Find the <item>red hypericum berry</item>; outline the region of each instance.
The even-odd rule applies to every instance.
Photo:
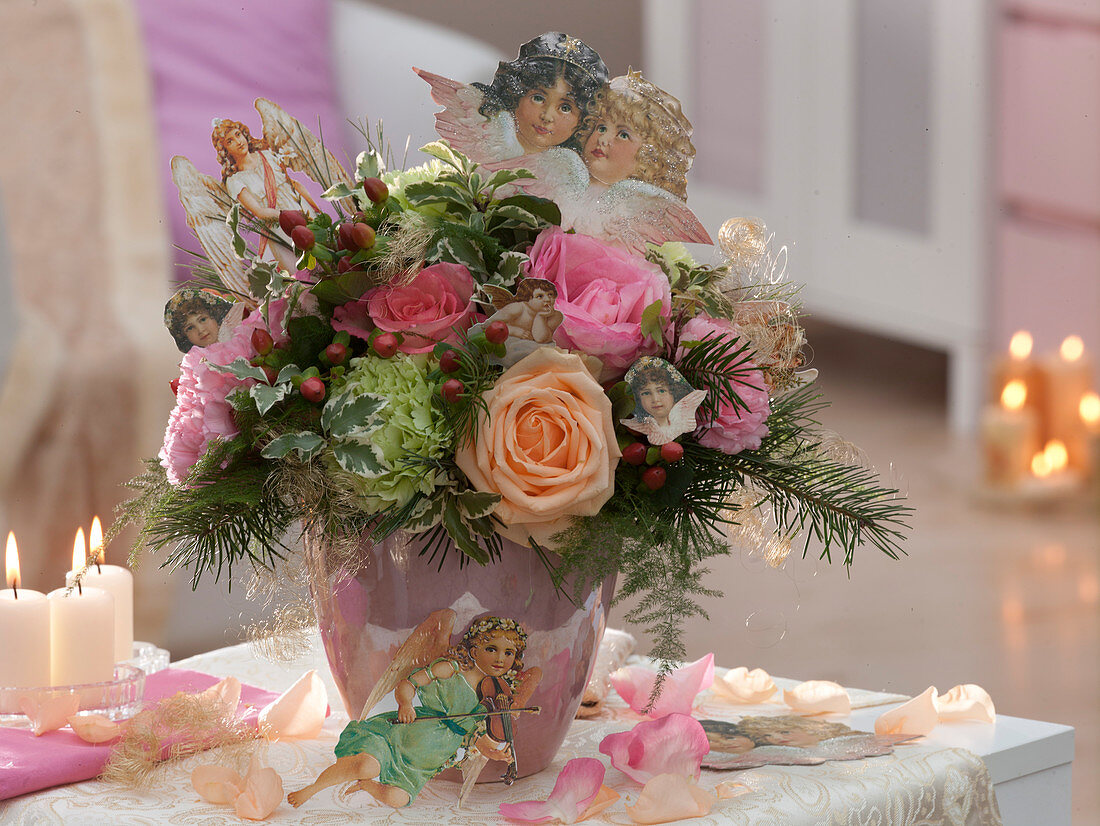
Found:
[[[374,203],[380,203],[388,199],[389,193],[387,185],[380,179],[376,177],[371,177],[363,180],[362,186],[368,198]]]
[[[397,337],[392,333],[382,333],[373,339],[372,346],[376,353],[383,358],[390,358],[396,354],[399,344]]]
[[[308,223],[305,216],[301,211],[295,210],[281,210],[279,216],[279,225],[283,232],[288,236],[292,234],[294,228],[298,226],[304,226]]]
[[[657,466],[652,466],[642,473],[642,483],[651,491],[656,491],[665,485],[667,478],[667,472],[663,467]]]
[[[684,448],[679,442],[673,441],[660,446],[660,455],[662,460],[670,463],[674,463],[680,460],[684,454]]]
[[[456,350],[446,350],[440,357],[440,369],[443,373],[448,374],[455,372],[460,368],[461,364],[460,356]]]
[[[441,387],[441,395],[446,402],[454,404],[463,393],[465,389],[464,383],[457,379],[452,378],[445,381]]]
[[[354,252],[357,248],[351,236],[352,224],[348,223],[342,223],[337,230],[337,248]]]
[[[647,445],[639,442],[633,442],[625,447],[622,451],[622,458],[629,464],[636,466],[640,466],[645,462],[647,450]]]
[[[335,342],[325,347],[325,354],[330,363],[334,365],[339,365],[345,360],[348,350],[347,346],[339,342]]]
[[[178,395],[178,390],[180,382],[180,378],[176,378],[170,381],[170,387],[174,395]]]
[[[355,223],[350,225],[350,237],[356,248],[362,250],[367,250],[374,246],[376,238],[375,230],[368,224],[364,223]]]
[[[305,226],[295,226],[290,234],[294,245],[300,249],[307,250],[312,249],[316,242],[316,238],[312,230]]]
[[[337,263],[337,271],[341,274],[345,273],[354,268],[350,261],[350,257],[346,256],[340,258]]]
[[[487,340],[494,344],[501,344],[505,342],[509,335],[508,325],[504,322],[499,320],[491,322],[483,329]]]
[[[275,368],[268,365],[263,365],[261,369],[262,369],[267,379],[268,385],[274,385],[278,376],[278,372]]]
[[[271,352],[274,346],[274,340],[268,331],[262,328],[255,328],[251,335],[251,342],[252,346],[257,353],[262,356],[266,355]]]
[[[322,401],[325,397],[326,389],[323,381],[318,377],[314,376],[304,380],[299,388],[302,396],[311,402],[317,403]]]

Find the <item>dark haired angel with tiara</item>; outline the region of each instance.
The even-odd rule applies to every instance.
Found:
[[[581,148],[580,138],[591,130],[596,97],[608,80],[607,69],[599,55],[582,41],[560,32],[548,32],[523,44],[515,61],[501,62],[490,84],[474,83],[469,85],[416,68],[417,74],[431,85],[433,99],[446,108],[436,115],[437,132],[455,148],[477,163],[490,163],[542,152],[554,147],[564,147],[579,152]]]
[[[528,634],[514,619],[490,616],[473,621],[456,646],[448,646],[456,614],[449,608],[431,614],[411,633],[365,702],[363,716],[392,690],[399,710],[349,722],[335,748],[336,761],[310,785],[288,795],[288,802],[297,808],[322,789],[351,782],[350,791],[366,791],[381,802],[396,808],[409,805],[430,779],[446,768],[462,767],[465,777],[463,797],[489,759],[510,764],[503,778],[507,784],[517,777],[511,718],[522,712],[541,679],[541,668],[522,669]]]

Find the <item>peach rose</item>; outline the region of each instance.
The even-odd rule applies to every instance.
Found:
[[[611,402],[577,356],[544,346],[509,368],[483,397],[489,414],[481,413],[475,439],[456,452],[456,462],[476,490],[501,494],[495,514],[505,525],[500,535],[525,545],[529,537],[551,549],[550,537],[567,527],[572,517],[596,515],[613,493],[615,470],[621,453],[616,442]]]

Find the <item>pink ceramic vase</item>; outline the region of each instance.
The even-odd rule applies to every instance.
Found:
[[[473,620],[489,614],[517,619],[529,634],[523,668],[540,667],[544,675],[529,703],[541,707],[539,715],[519,714],[514,725],[519,776],[531,775],[550,764],[573,720],[593,668],[614,588],[614,576],[586,591],[576,605],[555,589],[548,572],[533,550],[505,540],[501,561],[484,566],[472,562],[459,566],[459,552],[451,550],[442,566],[419,554],[420,544],[391,539],[377,545],[361,542],[355,554],[339,553],[340,558],[356,557],[355,570],[331,561],[336,558],[324,537],[307,534],[304,542],[312,571],[325,573],[314,577],[314,601],[329,664],[350,718],[359,718],[365,701],[396,651],[416,626],[435,610],[451,607],[457,614],[450,643],[455,644]],[[504,765],[493,763],[481,775],[483,781],[498,779]],[[567,582],[565,593],[572,595],[572,584]]]

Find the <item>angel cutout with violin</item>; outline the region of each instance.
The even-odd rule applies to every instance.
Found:
[[[224,119],[214,119],[211,139],[221,167],[220,180],[198,171],[188,159],[177,155],[171,161],[173,177],[190,226],[226,289],[247,299],[249,290],[246,264],[234,252],[232,232],[224,220],[234,203],[242,206],[242,218],[249,217],[261,227],[257,258],[271,260],[292,274],[297,269],[291,241],[280,229],[278,221],[281,210],[299,210],[308,217],[321,210],[301,182],[289,176],[289,171],[303,172],[325,189],[338,182],[353,184],[349,175],[315,135],[275,103],[260,97],[254,103],[263,125],[263,137],[254,139],[245,123]]]
[[[352,783],[351,791],[366,791],[381,802],[396,808],[409,805],[430,779],[446,768],[461,767],[465,778],[460,804],[489,760],[506,762],[505,784],[515,779],[518,770],[512,734],[513,717],[521,712],[538,711],[525,706],[543,676],[539,667],[522,670],[527,634],[514,619],[489,616],[473,621],[456,646],[448,647],[456,613],[449,608],[434,612],[409,635],[366,701],[362,717],[392,689],[399,709],[348,723],[335,748],[336,760],[310,785],[288,795],[288,802],[297,808],[322,789],[343,783]]]

